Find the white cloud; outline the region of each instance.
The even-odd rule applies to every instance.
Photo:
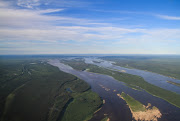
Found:
[[[40,0],[18,0],[17,5],[23,7],[28,8],[32,8],[40,5],[40,3],[41,5]]]
[[[47,5],[45,6],[50,5],[52,5],[58,7],[65,7],[67,8],[72,7],[76,8],[74,7],[86,7],[90,5],[90,2],[85,1],[81,0],[17,0],[17,4],[18,6],[30,9],[38,8],[38,6],[43,5]]]
[[[125,44],[138,45],[140,44],[145,45],[143,44],[150,45],[163,44],[167,43],[171,44],[176,43],[180,40],[180,29],[167,29],[164,28],[160,29],[145,29],[137,34],[141,34],[137,36],[130,35],[126,36],[123,36],[121,40],[114,43],[115,44]]]
[[[78,43],[82,43],[85,41],[95,45],[99,44],[100,46],[105,44],[110,43],[118,45],[125,44],[136,44],[136,45],[144,43],[145,44],[151,42],[151,43],[162,42],[170,42],[180,40],[180,29],[142,29],[137,27],[129,28],[118,27],[114,27],[110,24],[106,23],[98,23],[97,21],[70,17],[62,16],[53,16],[45,13],[59,12],[63,12],[64,9],[61,8],[57,9],[48,9],[44,10],[34,9],[18,9],[13,7],[6,3],[0,1],[0,39],[1,43],[4,43],[4,47],[8,47],[15,46],[21,50],[26,48],[20,48],[21,46],[26,45],[27,49],[32,50],[30,46],[28,49],[28,45],[32,45],[37,47],[36,49],[38,50],[39,45],[36,43],[40,41],[43,43],[47,43],[52,47],[57,46],[57,43],[62,45],[63,42],[74,41]],[[46,45],[43,49],[44,52],[47,47],[47,46]],[[3,50],[8,50],[8,48],[3,48]],[[35,3],[40,1],[36,0]],[[18,44],[12,44],[16,42]],[[98,48],[94,48],[95,51]]]
[[[162,15],[155,15],[158,17],[162,19],[171,20],[180,20],[180,16],[174,16]]]
[[[37,10],[31,10],[23,9],[5,8],[0,8],[0,16],[1,20],[0,23],[0,27],[7,27],[12,28],[16,27],[19,28],[32,27],[30,28],[37,27],[45,27],[56,24],[61,25],[67,23],[65,24],[88,25],[96,25],[100,24],[103,25],[103,23],[90,22],[90,20],[81,19],[77,18],[66,17],[45,15],[45,13],[50,13],[59,11],[63,11],[63,9],[55,9]],[[54,27],[56,26],[52,26],[50,27]]]
[[[65,9],[45,9],[47,10],[42,10],[36,11],[42,14],[45,13],[50,13],[62,11]]]
[[[1,36],[0,40],[2,41],[9,40],[13,41],[16,40],[22,40],[27,41],[31,40],[38,41],[66,41],[70,40],[81,41],[102,40],[109,40],[116,39],[116,40],[121,38],[123,34],[140,31],[142,29],[129,29],[114,27],[109,26],[106,24],[107,27],[103,27],[105,23],[98,23],[94,21],[83,19],[67,17],[55,16],[45,15],[45,13],[55,12],[64,10],[62,9],[55,9],[39,10],[17,9],[9,7],[5,8],[0,8],[0,19],[1,17],[0,26],[0,36]],[[99,25],[95,27],[87,27],[87,25]],[[61,26],[65,23],[66,24],[71,24],[71,26]]]
[[[10,41],[17,40],[25,40],[30,41],[28,40],[45,41],[67,41],[71,40],[80,41],[90,41],[95,40],[99,41],[106,40],[117,40],[121,38],[122,38],[123,34],[125,34],[131,32],[135,32],[135,30],[122,30],[118,28],[113,28],[118,30],[113,30],[114,33],[112,33],[112,30],[108,28],[100,27],[95,28],[87,27],[79,27],[81,26],[73,27],[69,27],[63,26],[65,27],[48,27],[44,29],[32,28],[34,29],[0,29],[0,34],[1,38],[0,39],[1,41],[6,40],[12,40]],[[90,33],[93,31],[95,33]]]
[[[10,6],[9,5],[9,3],[8,2],[0,1],[0,7],[2,8]]]
[[[91,6],[92,3],[87,1],[88,0],[41,0],[42,3],[43,1],[45,5],[52,5],[58,7],[73,8],[71,7],[75,8],[79,7],[77,8],[81,7],[79,8],[86,7],[84,8]]]

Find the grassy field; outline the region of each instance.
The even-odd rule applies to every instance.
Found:
[[[95,93],[90,90],[90,86],[85,82],[70,74],[65,73],[61,71],[57,68],[48,64],[37,59],[10,59],[8,60],[0,60],[0,71],[1,77],[0,84],[1,82],[0,91],[0,108],[1,116],[0,120],[3,121],[60,121],[66,112],[66,108],[70,109],[72,115],[77,114],[76,109],[82,112],[90,112],[86,114],[79,120],[83,120],[87,118],[92,116],[93,112],[96,111],[102,102],[99,96]],[[75,109],[68,108],[74,101],[78,104],[82,103],[85,105],[91,106],[91,108],[82,106]],[[85,95],[85,100],[79,100],[80,96],[84,97]],[[91,99],[90,101],[86,101],[86,98]],[[70,119],[66,121],[71,121]],[[81,115],[80,113],[77,115]],[[70,91],[66,90],[69,89]]]
[[[76,63],[73,62],[73,60],[69,60],[68,63],[66,60],[66,64],[71,63],[68,65],[70,65],[74,68],[80,70],[88,69],[88,71],[96,73],[103,74],[111,76],[116,79],[116,80],[121,81],[125,83],[131,88],[139,89],[143,89],[147,91],[149,93],[153,95],[163,99],[176,106],[180,108],[180,95],[176,93],[166,90],[151,84],[147,82],[141,77],[134,75],[123,73],[106,69],[104,68],[99,67],[95,65],[87,64],[87,67],[86,64],[83,60],[76,60]],[[81,64],[82,62],[83,68],[80,67],[82,66],[77,66]],[[77,62],[78,64],[78,65],[76,64]]]
[[[157,73],[168,76],[176,78],[180,80],[180,56],[108,56],[110,57],[106,56],[108,57],[102,57],[102,59],[108,60],[116,62],[116,66],[117,65],[128,68],[134,68],[138,69],[145,70]]]
[[[144,111],[147,109],[143,106],[143,104],[133,98],[127,94],[126,95],[123,91],[121,94],[121,95],[128,105],[129,105],[133,112]]]

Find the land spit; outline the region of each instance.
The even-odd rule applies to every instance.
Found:
[[[150,109],[151,105],[149,102],[147,106],[143,105],[144,106],[146,110],[144,111],[133,111],[131,107],[129,106],[131,105],[128,105],[132,114],[132,117],[137,121],[142,120],[149,121],[153,121],[151,120],[156,121],[158,121],[159,117],[160,119],[162,115],[158,108],[154,106],[151,108]],[[120,94],[118,94],[116,95],[126,101]]]

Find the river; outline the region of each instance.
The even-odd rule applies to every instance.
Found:
[[[165,76],[155,73],[141,70],[135,69],[131,69],[118,66],[114,65],[112,61],[108,61],[100,59],[94,58],[85,58],[85,62],[89,64],[92,64],[107,68],[113,69],[120,70],[124,70],[125,73],[136,75],[143,77],[146,82],[147,80],[147,82],[157,86],[165,89],[171,91],[175,92],[179,94],[180,94],[180,87],[174,85],[167,82],[167,80],[170,81],[178,83],[180,83],[180,80],[175,79]],[[98,62],[100,63],[95,63],[94,61]]]
[[[48,63],[59,68],[60,70],[74,75],[85,81],[89,84],[90,84],[92,91],[96,92],[104,101],[105,99],[105,104],[103,105],[101,110],[94,114],[93,119],[92,117],[91,121],[98,121],[104,117],[104,115],[107,115],[110,119],[112,121],[132,121],[132,115],[125,101],[118,97],[117,94],[121,93],[122,91],[131,96],[145,105],[147,105],[147,103],[150,103],[158,108],[162,114],[160,121],[180,121],[180,109],[170,104],[162,99],[156,97],[151,95],[145,91],[142,91],[134,90],[126,86],[125,86],[123,82],[120,82],[109,76],[105,75],[99,74],[83,71],[79,71],[74,69],[69,66],[62,63],[57,59],[52,59],[54,60],[49,60],[49,62]],[[87,61],[89,59],[86,59],[86,63]]]

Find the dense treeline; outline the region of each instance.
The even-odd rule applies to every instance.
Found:
[[[1,78],[0,83],[1,84],[0,89],[0,103],[1,121],[57,121],[61,120],[66,112],[66,107],[67,109],[72,102],[73,105],[74,101],[79,104],[79,99],[82,94],[84,99],[88,98],[90,101],[84,101],[84,104],[89,105],[95,105],[90,108],[78,109],[86,112],[82,118],[77,120],[83,120],[88,117],[92,116],[93,112],[98,109],[102,102],[98,95],[90,90],[90,86],[85,82],[70,74],[65,73],[61,71],[57,68],[37,59],[7,59],[5,60],[1,60],[0,65],[0,74]],[[71,112],[72,114],[75,113],[78,115],[82,114],[76,112]],[[88,97],[89,94],[95,97]]]

